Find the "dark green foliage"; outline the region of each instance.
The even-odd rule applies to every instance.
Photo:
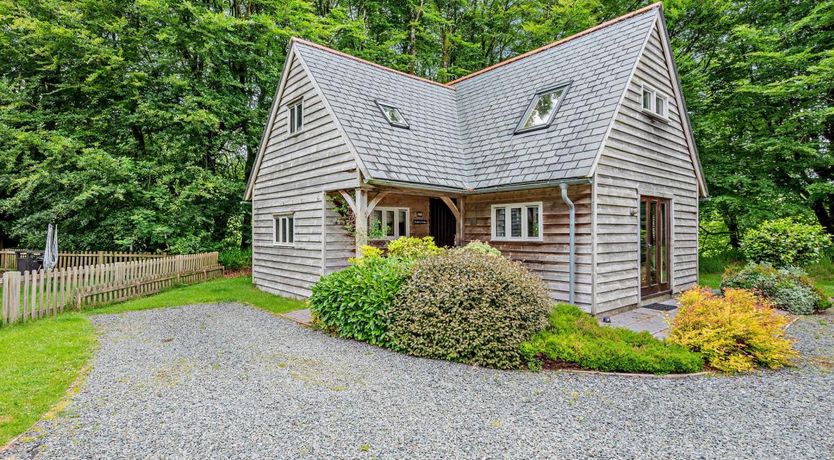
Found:
[[[523,344],[523,351],[534,360],[543,360],[558,367],[574,367],[598,371],[663,374],[697,372],[703,370],[704,362],[700,355],[677,345],[666,343],[654,338],[648,332],[638,333],[626,329],[601,326],[594,317],[583,312],[575,306],[560,304],[555,307],[550,315],[548,328]]]
[[[18,240],[21,246],[42,247],[48,221],[60,222],[62,248],[164,251],[174,253],[249,245],[249,206],[239,204],[283,66],[286,47],[291,36],[307,38],[388,66],[445,82],[561,38],[650,3],[594,0],[500,2],[359,0],[345,1],[272,0],[238,1],[113,0],[102,2],[74,0],[0,0],[0,205],[0,242]],[[834,117],[831,110],[834,99],[834,2],[827,0],[774,1],[679,0],[665,2],[665,13],[691,119],[712,197],[701,211],[706,252],[729,244],[738,249],[743,232],[765,220],[794,215],[819,222],[834,234]]]
[[[241,270],[251,267],[252,254],[252,250],[244,250],[237,248],[223,250],[219,254],[219,263],[224,266],[228,270]]]
[[[417,356],[456,361],[469,364],[500,368],[517,368],[527,364],[519,345],[545,327],[552,303],[542,282],[518,263],[488,254],[463,250],[449,250],[439,255],[428,258],[416,264],[413,274],[403,285],[390,312],[390,339],[393,348]]]
[[[816,287],[811,279],[807,277],[803,270],[796,268],[782,268],[778,269],[766,264],[757,264],[751,263],[744,266],[735,266],[728,268],[723,277],[721,287],[747,289],[752,290],[769,300],[775,307],[796,314],[809,314],[829,308],[831,304],[826,295]]]
[[[824,253],[831,245],[830,237],[819,224],[804,224],[789,218],[763,222],[758,228],[748,230],[742,241],[741,248],[748,261],[759,263],[766,263],[779,267],[804,266],[815,263],[820,261]]]
[[[345,269],[324,276],[312,287],[312,294],[309,300],[310,308],[320,325],[342,337],[364,341],[376,345],[388,345],[389,312],[402,283],[410,274],[410,263],[397,258],[387,258],[373,257],[363,259]]]

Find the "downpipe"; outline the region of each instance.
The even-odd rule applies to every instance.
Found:
[[[569,304],[575,304],[575,206],[568,196],[568,183],[560,183],[561,195],[563,202],[569,207],[569,291]]]

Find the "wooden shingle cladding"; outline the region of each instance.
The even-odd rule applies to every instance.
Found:
[[[560,189],[556,187],[540,189],[470,195],[465,197],[465,242],[476,240],[484,241],[497,248],[508,258],[522,262],[525,266],[544,280],[554,300],[568,302],[569,218],[568,206],[562,201]],[[590,312],[592,289],[592,240],[591,209],[592,190],[590,185],[570,185],[568,194],[576,209],[576,292],[575,303],[585,310]],[[525,241],[491,241],[491,207],[496,204],[530,203],[543,202],[543,237],[541,242]]]
[[[260,169],[254,183],[252,203],[253,221],[253,283],[261,289],[288,297],[301,298],[310,295],[310,288],[322,273],[343,268],[354,250],[354,238],[336,223],[338,216],[328,202],[322,203],[325,190],[351,189],[359,185],[357,165],[344,140],[301,62],[294,54],[290,54],[284,85],[279,91],[280,97],[275,119],[265,140],[266,144]],[[295,224],[295,240],[292,246],[281,246],[274,244],[273,227],[273,215],[292,212]],[[299,132],[289,136],[286,103],[298,100],[303,97],[304,124]],[[321,260],[323,246],[326,250],[324,265]],[[323,211],[326,216],[324,229],[322,225]]]
[[[640,252],[639,195],[671,199],[672,217],[671,269],[672,291],[677,292],[697,283],[698,182],[685,133],[679,105],[675,97],[674,81],[664,52],[661,32],[656,25],[648,39],[602,152],[594,177],[595,227],[595,313],[640,304]],[[659,119],[644,112],[641,105],[641,88],[644,83],[668,95],[668,120]]]

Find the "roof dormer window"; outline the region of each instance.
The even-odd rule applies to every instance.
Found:
[[[564,84],[558,86],[549,88],[541,91],[536,94],[525,112],[524,116],[515,131],[517,133],[540,129],[550,126],[570,84]]]
[[[377,101],[377,104],[387,121],[393,126],[402,128],[409,129],[409,125],[408,123],[397,107]]]

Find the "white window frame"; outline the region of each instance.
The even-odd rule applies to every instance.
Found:
[[[377,211],[381,211],[382,215],[382,224],[385,225],[385,219],[386,211],[394,211],[394,221],[391,225],[394,231],[394,235],[392,236],[387,235],[380,238],[373,238],[373,240],[392,240],[404,236],[410,236],[410,208],[404,207],[384,207],[376,206],[372,211],[371,215],[368,219],[368,229],[371,229],[373,221],[373,214]],[[406,235],[399,235],[399,217],[401,211],[405,211],[406,226],[405,224]]]
[[[375,101],[383,116],[386,120],[391,126],[406,129],[411,129],[407,119],[403,115],[401,110],[397,106],[376,100],[378,101]],[[391,120],[388,116],[385,109],[390,109],[396,111],[399,116],[402,120],[402,122],[396,122]]]
[[[566,82],[537,91],[528,105],[521,119],[515,129],[514,134],[519,134],[538,130],[545,129],[551,126],[570,88],[572,82]],[[527,120],[530,116],[542,95],[561,90],[563,90],[552,113],[546,122],[542,124],[525,128],[524,126]]]
[[[640,100],[640,105],[643,112],[655,117],[658,117],[665,120],[668,119],[669,103],[669,98],[666,94],[647,84],[641,85]],[[664,100],[664,105],[662,113],[657,112],[656,101],[658,97]],[[643,105],[643,99],[646,92],[651,93],[650,104],[648,108]]]
[[[304,127],[304,120],[305,112],[303,104],[303,98],[299,98],[291,102],[287,105],[287,116],[288,126],[287,126],[289,135],[292,136],[297,134],[303,131]],[[295,127],[294,123],[296,118],[295,108],[301,108],[301,121],[299,125]]]
[[[543,202],[538,202],[513,203],[501,204],[495,204],[491,206],[490,223],[491,221],[491,241],[543,241]],[[526,209],[532,206],[537,206],[539,215],[538,230],[538,237],[527,237],[528,222]],[[521,237],[511,237],[511,209],[516,208],[521,209],[521,228],[522,230]],[[497,231],[496,210],[503,207],[506,211],[504,216],[505,222],[505,236],[497,236],[496,229]]]
[[[273,244],[276,246],[290,247],[295,246],[297,232],[296,231],[296,218],[294,213],[279,213],[277,214],[273,214],[273,224],[272,228],[273,236]],[[293,220],[291,229],[292,237],[292,241],[282,241],[281,234],[282,236],[281,230],[289,219]]]

